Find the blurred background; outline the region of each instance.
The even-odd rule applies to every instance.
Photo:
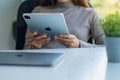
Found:
[[[17,11],[19,4],[20,6],[21,0],[0,0],[0,50],[9,49],[15,49],[15,41],[13,37],[12,30],[13,32],[13,22],[16,21]]]
[[[16,22],[17,10],[22,1],[25,1],[23,0],[0,0],[0,50],[4,50],[6,49],[8,50],[15,49],[15,38],[14,40],[13,34],[16,34],[14,33],[13,32],[13,24],[15,20]],[[90,2],[93,6],[98,12],[101,17],[104,17],[108,15],[108,14],[115,13],[115,11],[120,11],[120,0],[90,0]]]
[[[104,17],[108,15],[108,14],[112,14],[116,12],[117,11],[119,11],[120,13],[120,0],[90,0],[90,2],[93,6],[98,12],[100,16]]]

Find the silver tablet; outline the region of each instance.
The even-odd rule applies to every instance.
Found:
[[[68,34],[69,34],[69,33],[66,22],[64,16],[64,14],[62,13],[27,13],[23,14],[23,17],[25,21],[26,22],[28,27],[29,27],[30,31],[33,32],[35,31],[39,33],[40,34],[47,34],[50,38],[51,36],[52,41],[54,39],[52,38],[56,35],[63,34],[63,33]]]
[[[33,52],[19,51],[3,51],[5,52],[0,52],[0,65],[19,65],[24,66],[22,65],[27,66],[54,66],[59,63],[63,60],[63,53],[50,53],[46,52],[48,53],[42,52]]]

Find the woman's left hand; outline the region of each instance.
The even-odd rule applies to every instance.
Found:
[[[57,36],[55,36],[55,41],[60,43],[64,45],[69,48],[79,48],[80,47],[80,43],[79,39],[76,39],[78,38],[74,35],[70,34],[61,34]]]

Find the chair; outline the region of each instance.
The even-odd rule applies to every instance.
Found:
[[[17,19],[17,23],[16,21],[17,28],[16,26],[17,30],[16,43],[16,50],[20,50],[23,49],[25,41],[25,35],[27,27],[27,25],[24,20],[22,16],[23,13],[31,13],[34,8],[39,5],[39,4],[38,0],[33,0],[35,1],[29,0],[27,0],[23,2],[20,6],[18,10]]]
[[[17,33],[16,40],[16,48],[14,49],[18,50],[22,50],[24,48],[25,38],[26,31],[27,27],[27,25],[24,20],[22,16],[23,13],[31,13],[34,8],[39,5],[40,1],[39,3],[39,0],[33,0],[35,1],[29,0],[27,0],[23,2],[20,6],[18,10],[17,18],[16,27],[17,25],[16,30],[17,30],[16,33]],[[90,43],[92,43],[92,38],[91,38],[87,41]],[[92,7],[90,3],[88,4]]]

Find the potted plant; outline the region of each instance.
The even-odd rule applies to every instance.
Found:
[[[108,61],[111,62],[120,62],[120,13],[118,12],[114,13],[116,14],[111,14],[105,17],[104,19],[100,20],[101,25],[106,36],[105,39],[105,43],[108,57]]]

